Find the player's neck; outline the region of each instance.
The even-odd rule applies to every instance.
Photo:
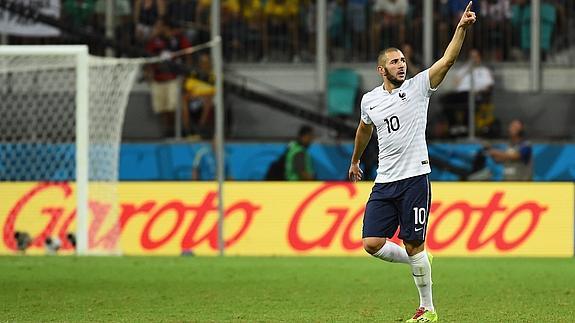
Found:
[[[390,93],[395,89],[400,87],[401,85],[402,84],[397,85],[389,81],[385,80],[383,86],[384,90]]]

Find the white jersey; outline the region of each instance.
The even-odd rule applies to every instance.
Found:
[[[379,163],[375,183],[388,183],[424,174],[431,173],[428,155],[425,133],[430,95],[436,90],[431,88],[429,76],[429,70],[425,70],[410,79],[404,81],[401,87],[394,89],[390,94],[382,85],[363,95],[361,103],[361,120],[367,124],[374,124],[377,132],[379,147]]]

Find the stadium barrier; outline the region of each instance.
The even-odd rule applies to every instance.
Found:
[[[207,143],[133,144],[121,144],[119,174],[120,181],[191,181],[192,164],[198,152],[203,148],[210,147]],[[230,162],[228,166],[231,179],[239,181],[258,181],[263,180],[269,165],[285,151],[288,142],[282,143],[226,143],[226,157]],[[533,181],[575,181],[575,144],[533,144]],[[74,169],[53,165],[53,173],[45,174],[45,160],[60,160],[74,153],[73,146],[68,144],[54,145],[41,145],[35,144],[25,148],[40,158],[26,161],[30,167],[22,168],[20,178],[14,173],[12,180],[39,180],[62,181],[74,178]],[[314,143],[309,149],[318,180],[346,180],[350,157],[353,150],[353,143],[332,144]],[[433,143],[428,146],[430,156],[441,157],[448,156],[449,162],[457,167],[472,167],[468,160],[461,159],[461,155],[472,155],[482,148],[477,144],[445,144]],[[460,181],[459,176],[432,164],[432,172],[430,177],[432,181]],[[491,173],[491,180],[501,180],[503,176],[502,166],[489,159],[486,165]],[[14,154],[14,150],[22,149],[22,145],[0,144],[0,156]],[[0,181],[6,180],[4,166],[8,161],[0,161]]]
[[[546,256],[569,257],[574,255],[574,183],[433,183],[433,194],[426,246],[435,254],[443,256]],[[270,182],[243,183],[231,182],[226,184],[224,234],[227,255],[265,256],[270,255],[294,256],[299,255],[331,256],[364,255],[361,240],[361,222],[365,203],[372,187],[371,183],[328,182],[292,183]],[[120,209],[115,212],[99,201],[90,201],[91,216],[89,231],[90,249],[119,243],[125,255],[178,255],[182,254],[217,255],[217,222],[216,187],[214,183],[126,182],[119,184]],[[75,227],[74,186],[68,183],[29,183],[0,183],[0,219],[3,230],[0,254],[13,254],[18,252],[14,232],[27,232],[32,239],[27,254],[43,254],[46,237],[59,238],[62,242],[61,253],[73,253],[73,247],[65,238]],[[118,227],[112,228],[101,225],[109,222],[110,217],[117,217]],[[121,230],[119,242],[116,237],[115,230]]]

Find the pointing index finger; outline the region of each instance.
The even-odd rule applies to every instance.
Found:
[[[470,1],[467,6],[465,10],[465,12],[467,12],[471,11],[472,3],[472,1]]]

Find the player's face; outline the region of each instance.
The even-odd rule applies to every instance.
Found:
[[[400,51],[391,51],[386,54],[386,63],[384,67],[379,66],[380,75],[396,86],[399,86],[405,81],[407,72],[407,67],[406,60],[404,54]]]

